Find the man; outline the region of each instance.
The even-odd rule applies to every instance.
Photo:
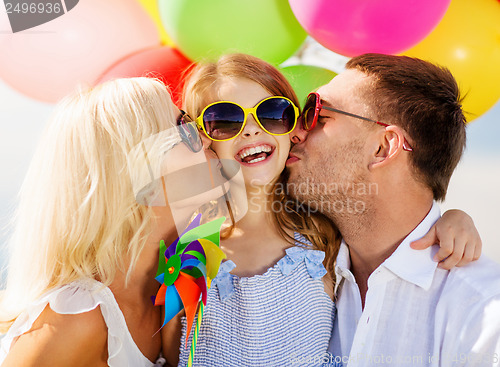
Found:
[[[346,70],[318,90],[320,100],[309,99],[304,109],[304,128],[298,128],[291,140],[296,142],[287,165],[290,173],[289,185],[301,188],[294,193],[298,199],[321,211],[337,224],[343,237],[336,264],[337,313],[329,351],[346,366],[404,365],[419,366],[500,366],[500,266],[484,256],[467,266],[445,271],[432,259],[437,251],[435,246],[419,252],[409,247],[410,242],[422,237],[441,215],[435,201],[444,199],[451,175],[465,148],[465,119],[461,108],[458,85],[448,70],[414,58],[373,54],[365,54],[347,62]]]

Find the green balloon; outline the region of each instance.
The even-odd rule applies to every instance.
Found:
[[[316,90],[317,88],[330,82],[337,74],[330,70],[315,66],[305,65],[294,65],[281,68],[281,70],[294,89],[300,102],[302,107],[309,93]]]
[[[196,62],[202,60],[215,60],[224,54],[238,52],[253,55],[276,65],[284,61],[296,52],[306,38],[306,33],[295,18],[287,0],[158,0],[159,10],[163,25],[167,33],[182,53],[191,60]]]

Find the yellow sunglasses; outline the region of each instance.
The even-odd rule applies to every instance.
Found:
[[[201,127],[207,136],[214,141],[226,141],[234,138],[242,132],[247,121],[248,114],[252,114],[259,125],[266,133],[273,135],[285,135],[290,133],[295,127],[299,114],[299,110],[290,99],[280,96],[273,96],[264,99],[252,108],[245,108],[236,103],[228,101],[220,101],[210,104],[204,108],[201,114],[196,120],[197,124]]]

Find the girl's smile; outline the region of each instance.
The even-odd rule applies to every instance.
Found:
[[[276,146],[268,143],[262,142],[258,142],[253,144],[249,144],[242,147],[235,156],[235,159],[245,166],[251,166],[266,162],[271,158],[274,153]]]

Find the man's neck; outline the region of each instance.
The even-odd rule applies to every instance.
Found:
[[[359,287],[363,306],[368,288],[368,278],[397,248],[401,243],[418,225],[426,216],[432,207],[432,196],[415,198],[407,197],[397,201],[393,198],[384,200],[382,195],[374,200],[371,206],[372,209],[351,218],[343,218],[336,220],[345,241],[349,247],[351,266],[351,270]]]

